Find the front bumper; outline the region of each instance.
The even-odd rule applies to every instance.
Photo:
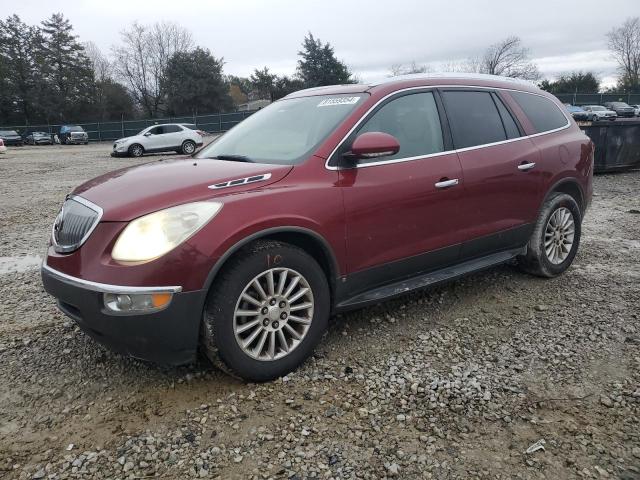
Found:
[[[206,295],[204,291],[180,292],[180,287],[127,287],[101,284],[66,275],[43,264],[41,271],[43,284],[46,291],[57,299],[60,310],[74,320],[83,331],[95,340],[114,351],[136,358],[162,364],[178,365],[192,362],[196,357],[200,324]],[[131,315],[114,314],[107,311],[103,299],[104,293],[144,293],[156,289],[175,290],[170,304],[163,310],[145,314],[139,313]]]
[[[67,142],[69,144],[84,144],[89,142],[88,137],[68,137]]]

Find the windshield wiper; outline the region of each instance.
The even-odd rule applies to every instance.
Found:
[[[226,160],[230,161],[247,162],[252,163],[253,161],[248,157],[243,155],[229,154],[222,154],[214,156],[210,157],[206,157],[210,159]]]

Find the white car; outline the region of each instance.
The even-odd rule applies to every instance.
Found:
[[[640,116],[640,105],[629,105],[634,108],[634,114],[636,117]]]
[[[590,121],[605,120],[616,120],[617,116],[616,112],[608,109],[602,106],[596,105],[588,105],[580,107],[587,112],[588,112]]]
[[[187,124],[164,124],[147,127],[136,135],[119,139],[114,142],[111,156],[126,156],[139,157],[147,153],[173,151],[180,153],[189,155],[194,153],[198,147],[203,145],[203,137],[204,132],[196,129],[195,125]]]
[[[2,154],[6,153],[7,149],[7,148],[4,144],[4,142],[1,138],[0,141],[0,154]]]

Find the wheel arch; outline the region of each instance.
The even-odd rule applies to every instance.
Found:
[[[554,193],[564,193],[572,196],[577,203],[583,215],[586,207],[584,193],[582,188],[577,180],[573,178],[565,178],[556,182],[548,191],[544,199],[543,203]]]
[[[270,228],[256,232],[241,239],[228,249],[215,263],[208,275],[203,289],[208,292],[225,264],[244,247],[258,240],[275,240],[294,245],[304,250],[316,260],[325,273],[330,290],[331,300],[333,306],[339,274],[338,263],[332,248],[327,240],[316,232],[307,228],[295,226],[284,226]]]

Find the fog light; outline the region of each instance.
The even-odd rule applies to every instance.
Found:
[[[107,309],[113,312],[120,313],[148,313],[160,310],[168,306],[172,298],[172,293],[164,292],[160,293],[138,294],[122,294],[104,293],[104,304]]]

